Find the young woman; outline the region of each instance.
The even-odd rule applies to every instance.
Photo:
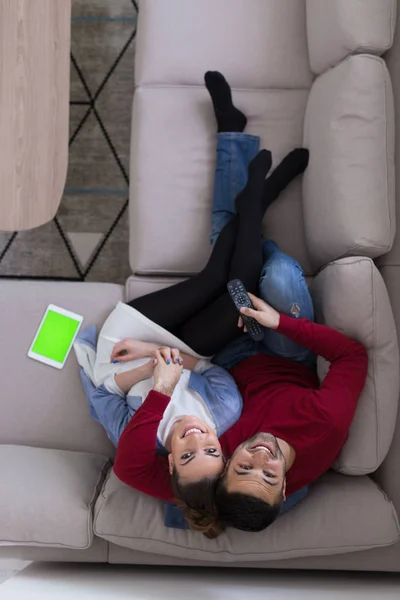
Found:
[[[237,327],[237,312],[226,290],[227,281],[240,278],[249,292],[257,293],[262,264],[261,225],[264,212],[291,180],[307,167],[308,151],[299,149],[290,153],[267,180],[265,177],[271,165],[271,154],[265,150],[258,153],[259,137],[243,134],[246,117],[232,105],[230,87],[220,73],[206,73],[206,84],[213,101],[219,131],[214,199],[212,242],[216,239],[210,260],[200,274],[177,285],[137,299],[118,309],[131,319],[152,324],[153,339],[158,339],[165,330],[174,336],[176,349],[164,348],[159,351],[157,345],[125,339],[118,343],[111,354],[111,360],[128,361],[142,359],[143,363],[135,369],[116,374],[108,388],[122,398],[133,389],[146,378],[147,389],[140,394],[139,407],[128,412],[126,406],[108,418],[99,414],[99,401],[90,403],[108,432],[114,426],[112,440],[125,449],[129,446],[129,462],[116,460],[115,471],[119,478],[139,490],[165,500],[178,500],[185,509],[185,515],[190,525],[213,538],[214,494],[218,479],[224,468],[224,459],[218,437],[240,416],[241,400],[234,382],[227,372],[199,358],[214,354],[242,334]],[[157,450],[167,450],[168,460],[157,454]],[[123,330],[128,331],[129,324],[124,322]],[[198,353],[197,357],[190,356],[191,350]],[[248,165],[248,177],[243,165]],[[148,379],[154,374],[154,382]]]

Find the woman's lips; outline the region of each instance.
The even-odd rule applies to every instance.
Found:
[[[183,433],[182,438],[188,437],[190,435],[200,434],[207,433],[204,431],[199,427],[197,425],[195,426],[191,425],[193,426],[190,426],[186,427]]]

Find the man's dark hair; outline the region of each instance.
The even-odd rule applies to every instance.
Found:
[[[229,526],[241,530],[251,532],[259,532],[265,529],[274,522],[279,515],[282,501],[282,494],[278,501],[272,505],[256,497],[238,492],[228,492],[224,483],[224,477],[222,477],[217,487],[216,498],[216,504],[220,520],[225,526]]]
[[[215,501],[215,495],[219,477],[210,478],[206,478],[190,483],[182,483],[175,466],[171,476],[171,482],[172,490],[176,500],[176,504],[183,509],[184,516],[191,529],[201,532],[208,538],[212,539],[218,536],[225,529],[221,525],[218,518]]]

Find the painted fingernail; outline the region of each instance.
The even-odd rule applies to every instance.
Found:
[[[179,363],[179,359],[177,357],[175,360],[175,363]]]
[[[171,361],[168,359],[167,362],[168,366],[169,365]]]
[[[113,363],[114,364],[118,363],[118,360],[114,360]]]

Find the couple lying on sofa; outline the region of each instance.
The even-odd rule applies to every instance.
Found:
[[[307,165],[309,152],[301,148],[289,153],[266,180],[271,164],[271,153],[259,149],[259,137],[245,134],[246,117],[232,104],[230,88],[221,74],[209,71],[205,78],[213,103],[218,126],[218,141],[211,242],[215,245],[204,271],[181,283],[124,304],[120,302],[105,323],[97,342],[95,332],[86,330],[79,337],[76,348],[82,379],[93,417],[101,423],[117,449],[114,471],[121,481],[145,493],[182,507],[189,526],[213,538],[229,525],[247,531],[261,531],[275,520],[287,498],[302,498],[306,487],[332,466],[346,440],[367,373],[367,355],[363,346],[335,330],[313,323],[313,304],[299,263],[281,252],[273,241],[262,241],[261,224],[266,209]],[[240,278],[253,299],[254,310],[242,309],[243,313],[253,317],[265,328],[264,341],[257,343],[239,329],[244,326],[226,290],[228,280]],[[315,369],[316,354],[332,363],[327,378],[320,384]],[[203,356],[213,356],[212,363]]]

